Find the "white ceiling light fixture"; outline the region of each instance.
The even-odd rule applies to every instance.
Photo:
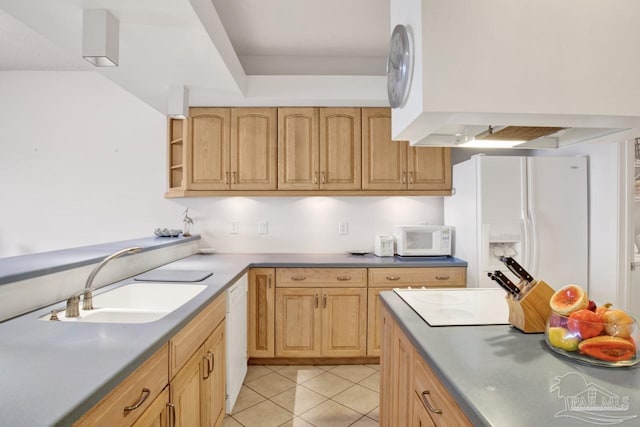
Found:
[[[171,85],[169,89],[168,100],[168,109],[167,109],[169,117],[176,119],[184,119],[188,118],[189,102],[189,89],[183,85]]]
[[[83,36],[82,57],[97,67],[113,67],[118,66],[119,56],[119,22],[112,13],[105,9],[91,9],[83,11]]]

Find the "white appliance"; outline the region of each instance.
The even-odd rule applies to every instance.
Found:
[[[237,399],[242,385],[247,372],[247,303],[248,281],[247,274],[245,274],[228,289],[226,293],[225,346],[226,344],[226,413],[230,414]]]
[[[393,232],[396,242],[396,254],[403,256],[434,256],[451,255],[451,227],[440,225],[394,225]]]
[[[378,235],[375,239],[374,250],[374,255],[381,257],[390,257],[394,256],[394,236]]]
[[[571,283],[588,288],[588,204],[587,159],[583,157],[548,157],[490,156],[478,155],[453,166],[453,196],[444,198],[444,221],[454,227],[453,255],[468,262],[467,287],[497,287],[486,274],[490,271],[499,270],[505,272],[509,270],[499,261],[498,256],[512,256],[535,278],[544,280],[555,289]]]
[[[394,289],[395,293],[399,295],[407,304],[431,326],[477,325],[508,324],[509,311],[505,296],[505,292],[501,289],[478,289],[462,288],[460,289]]]

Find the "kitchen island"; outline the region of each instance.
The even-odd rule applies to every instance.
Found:
[[[414,355],[426,364],[448,392],[472,425],[504,427],[523,426],[576,426],[617,424],[633,426],[640,425],[640,365],[627,368],[607,368],[578,363],[556,354],[547,348],[543,334],[525,334],[508,325],[462,326],[431,327],[394,292],[385,292],[380,294],[384,308],[415,350]],[[381,390],[383,398],[391,398],[391,393]],[[381,409],[381,419],[385,420],[384,403]],[[412,387],[407,401],[412,401]]]
[[[251,268],[264,267],[316,267],[320,268],[351,267],[370,268],[453,267],[465,267],[467,262],[451,257],[405,260],[343,254],[219,254],[205,255],[195,254],[163,266],[159,269],[184,270],[208,270],[214,274],[198,283],[206,285],[206,289],[179,308],[157,321],[137,324],[101,323],[73,323],[44,321],[39,319],[54,309],[64,309],[64,303],[57,303],[0,323],[0,365],[4,385],[0,391],[0,424],[15,426],[71,425],[166,344],[168,340],[179,332]],[[23,278],[41,274],[28,272],[26,267],[21,266],[19,271],[9,272]],[[129,283],[133,280],[128,278],[102,288],[99,292]],[[40,257],[39,266],[45,273],[55,268]],[[75,253],[68,262],[72,265],[78,261]]]

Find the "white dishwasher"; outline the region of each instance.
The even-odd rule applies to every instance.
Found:
[[[226,356],[226,412],[230,414],[238,396],[245,377],[247,372],[247,303],[248,281],[247,274],[245,274],[228,289],[226,293],[226,321],[225,334]]]

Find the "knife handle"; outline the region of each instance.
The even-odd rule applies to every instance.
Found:
[[[511,257],[500,256],[499,259],[502,262],[508,267],[510,271],[514,273],[517,277],[530,283],[534,281],[534,279],[516,260]]]

